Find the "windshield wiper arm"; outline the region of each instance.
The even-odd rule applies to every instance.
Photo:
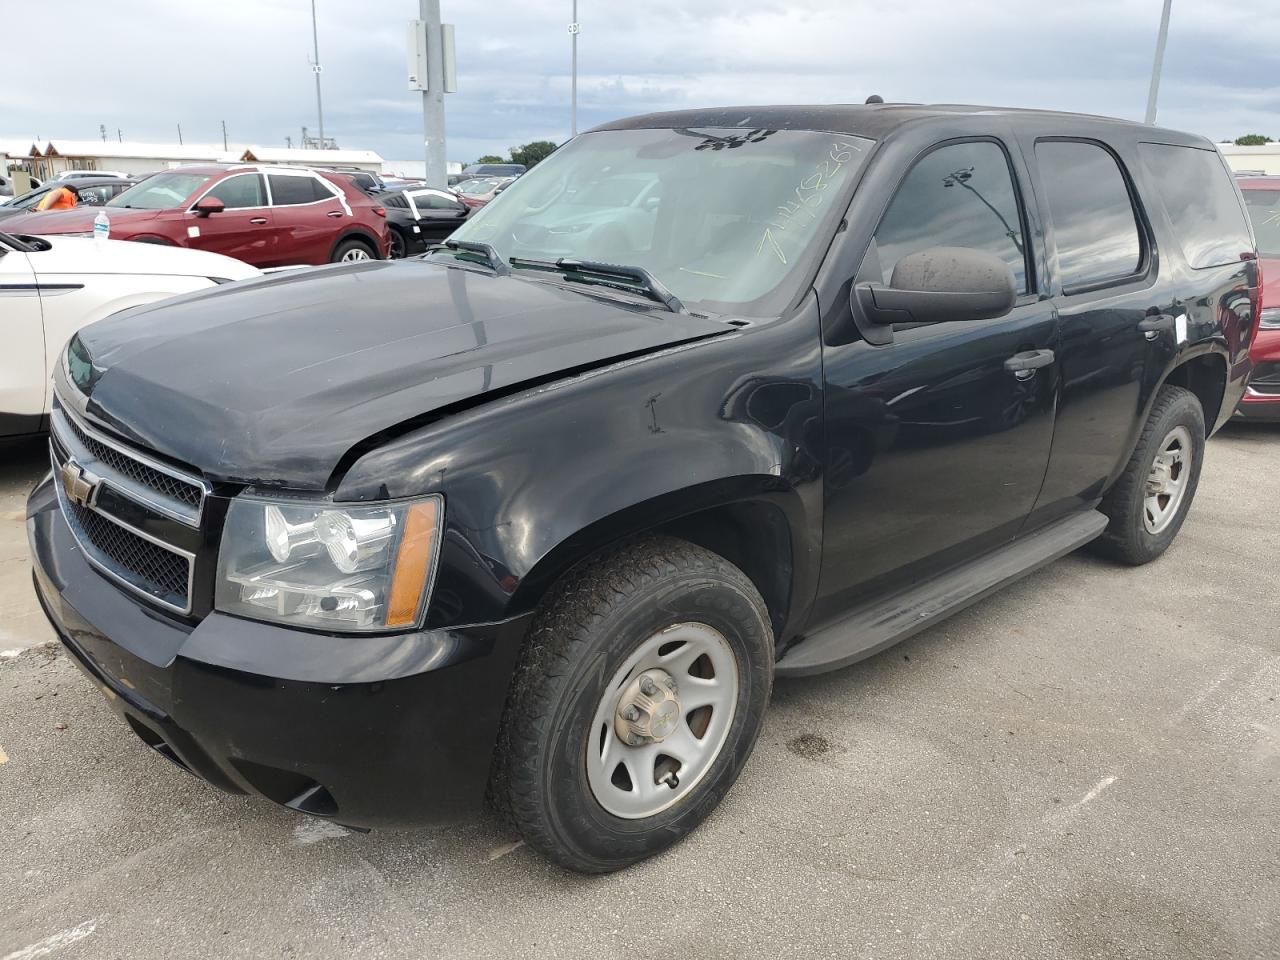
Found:
[[[485,257],[490,266],[496,274],[505,275],[509,273],[509,268],[495,248],[490,243],[479,241],[458,240],[450,238],[444,241],[443,246],[451,250],[477,253]]]
[[[681,300],[666,286],[644,267],[568,258],[560,258],[554,261],[530,259],[512,257],[511,266],[558,271],[580,275],[589,279],[593,277],[619,279],[633,282],[641,286],[642,292],[674,313],[688,313]],[[621,289],[634,289],[628,286]]]

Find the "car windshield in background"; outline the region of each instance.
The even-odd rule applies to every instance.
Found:
[[[106,207],[123,207],[137,209],[167,209],[181,205],[193,192],[209,179],[209,174],[157,173],[107,202]]]
[[[1257,247],[1260,256],[1271,259],[1280,259],[1280,189],[1252,189],[1244,188],[1242,191],[1255,234]]]
[[[577,137],[509,186],[501,203],[483,207],[452,238],[490,243],[506,261],[513,257],[553,261],[563,258],[606,262],[644,268],[685,302],[700,302],[715,312],[771,313],[781,309],[794,297],[816,239],[847,200],[847,185],[869,152],[872,140],[820,131],[709,129],[643,129],[594,132]]]
[[[461,194],[472,195],[480,195],[491,191],[498,182],[496,179],[489,178],[467,180],[457,186],[456,191]]]

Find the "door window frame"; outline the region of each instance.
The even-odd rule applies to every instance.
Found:
[[[326,203],[333,199],[339,199],[336,186],[322,177],[308,172],[304,173],[280,170],[272,171],[261,171],[264,181],[268,202],[268,206],[281,209],[288,208],[304,207],[317,204]],[[272,175],[293,177],[299,179],[307,179],[321,184],[329,193],[328,197],[297,204],[276,204],[271,190],[270,179]]]
[[[249,176],[261,177],[264,195],[268,201],[267,205],[237,207],[228,207],[225,212],[269,209],[270,204],[269,189],[266,178],[260,171],[242,171],[218,179],[209,185],[187,208],[187,213],[195,213],[195,207],[202,199],[222,184],[238,177]]]
[[[1154,232],[1131,173],[1117,151],[1109,144],[1093,138],[1067,135],[1046,135],[1033,138],[1030,158],[1043,200],[1042,218],[1045,228],[1049,267],[1063,298],[1071,298],[1152,280],[1157,250]],[[1119,277],[1071,285],[1062,284],[1059,267],[1059,251],[1055,224],[1047,185],[1042,174],[1037,148],[1040,144],[1054,142],[1080,143],[1098,147],[1111,157],[1117,168],[1125,185],[1139,238],[1140,252],[1138,267],[1135,272]]]
[[[870,235],[868,246],[859,265],[859,274],[872,245],[876,243],[876,236],[894,202],[906,181],[923,160],[938,150],[951,146],[980,142],[993,144],[1001,151],[1006,163],[1006,170],[1012,184],[1022,238],[1024,267],[1027,290],[1018,292],[1014,307],[1040,299],[1038,276],[1035,269],[1026,201],[1026,193],[1021,183],[1008,145],[998,137],[991,135],[975,135],[951,138],[935,142],[918,153],[894,185]],[[908,324],[912,327],[922,324]]]

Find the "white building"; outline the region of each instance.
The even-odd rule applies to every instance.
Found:
[[[381,172],[383,159],[375,152],[364,150],[324,150],[272,148],[246,144],[163,144],[128,141],[76,140],[57,140],[34,142],[13,138],[0,138],[0,155],[7,153],[12,161],[21,158],[35,176],[42,179],[53,177],[67,170],[109,170],[131,175],[145,174],[178,166],[203,163],[284,163],[297,165],[338,167]]]
[[[1238,146],[1233,143],[1218,143],[1218,148],[1233,171],[1276,175],[1280,175],[1280,143],[1272,143],[1259,146]]]

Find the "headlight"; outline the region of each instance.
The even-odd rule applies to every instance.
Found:
[[[377,504],[340,504],[241,496],[232,500],[226,517],[219,556],[215,606],[222,611],[250,618],[337,631],[382,631],[415,628],[421,623],[435,571],[443,514],[443,498],[434,495],[416,500]]]
[[[1269,329],[1280,328],[1280,307],[1270,307],[1261,311],[1259,324],[1260,328]]]

